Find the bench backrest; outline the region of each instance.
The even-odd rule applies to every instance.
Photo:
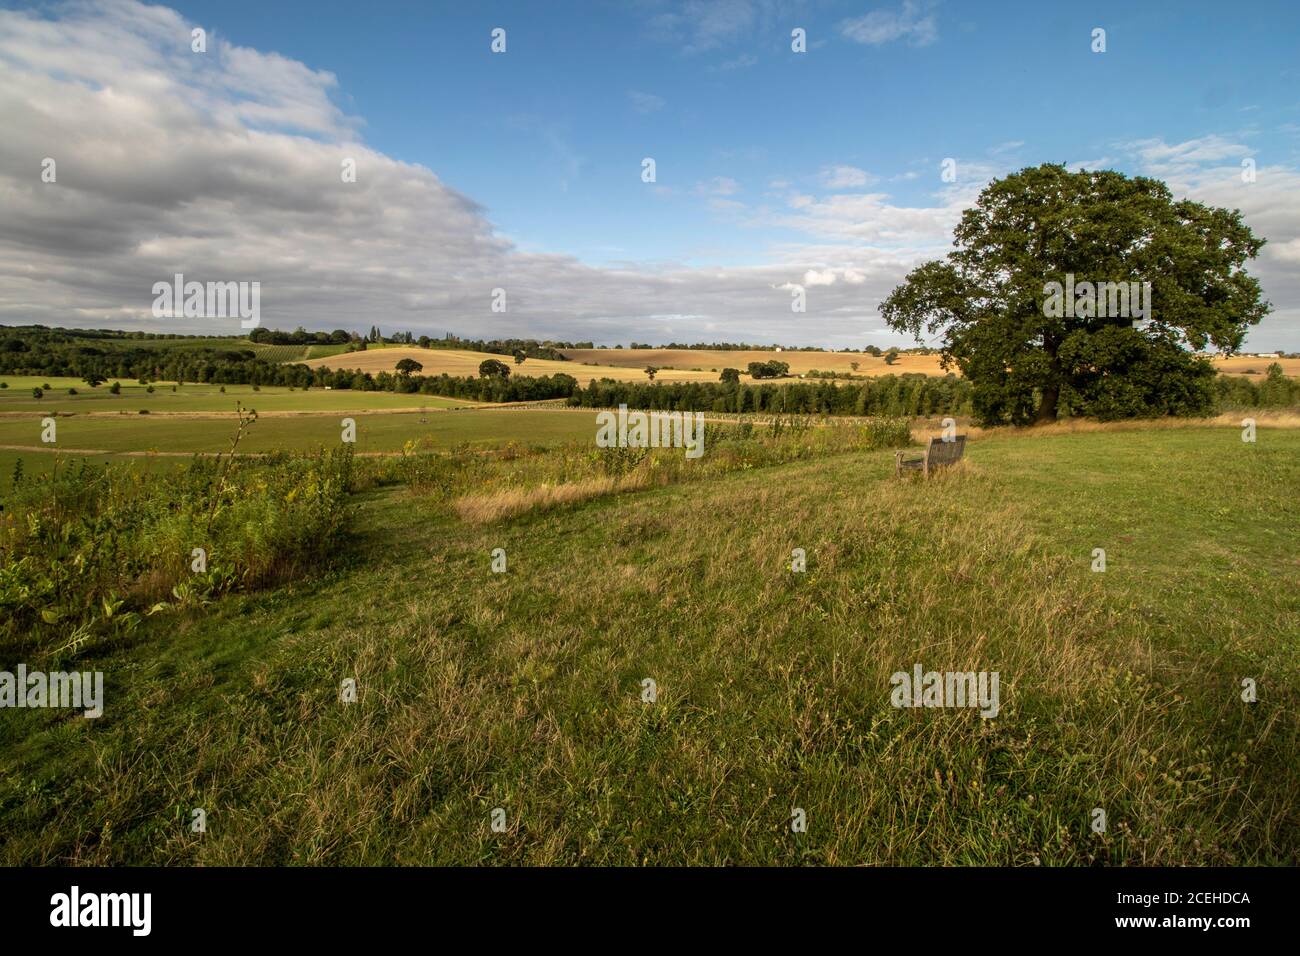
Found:
[[[945,441],[940,438],[931,437],[927,448],[926,459],[929,467],[951,465],[963,457],[966,435],[958,435],[950,441]]]

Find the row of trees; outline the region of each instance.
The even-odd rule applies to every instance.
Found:
[[[251,330],[248,334],[249,341],[260,344],[283,345],[334,344],[344,344],[363,341],[363,337],[339,328],[331,332],[309,332],[300,326],[292,332],[286,332],[259,327]],[[378,333],[373,328],[371,333]]]
[[[931,377],[919,374],[885,376],[853,384],[793,382],[778,384],[748,385],[737,382],[696,382],[657,384],[595,380],[575,390],[568,400],[569,405],[590,408],[610,408],[623,404],[636,409],[728,412],[779,412],[836,415],[964,415],[970,413],[971,383],[955,376]]]
[[[575,342],[527,339],[496,339],[488,340],[466,339],[447,333],[443,338],[437,339],[422,335],[413,342],[423,348],[466,350],[513,356],[519,356],[557,361],[569,361],[561,349],[590,349],[594,347],[592,342]]]

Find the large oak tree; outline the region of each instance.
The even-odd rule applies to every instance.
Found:
[[[880,307],[882,315],[894,330],[940,337],[944,367],[956,366],[973,382],[975,415],[984,423],[1051,421],[1063,410],[1104,418],[1202,413],[1211,407],[1213,371],[1208,362],[1191,353],[1211,346],[1228,352],[1239,349],[1247,329],[1269,312],[1258,283],[1243,267],[1265,244],[1242,221],[1241,213],[1174,198],[1163,181],[1110,171],[1070,172],[1062,165],[1044,164],[993,182],[982,191],[975,207],[964,211],[947,258],[917,267]],[[1048,283],[1067,284],[1067,276],[1077,283],[1150,283],[1149,313],[1144,321],[1124,316],[1068,315],[1051,306]]]

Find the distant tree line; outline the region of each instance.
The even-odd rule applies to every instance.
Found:
[[[311,377],[309,387],[327,387],[340,390],[371,391],[387,391],[408,394],[422,394],[484,402],[524,402],[567,398],[577,389],[577,379],[564,373],[535,377],[505,377],[494,375],[477,377],[440,375],[436,376],[406,375],[383,372],[376,374],[339,370],[316,369]]]
[[[898,415],[969,414],[971,383],[956,376],[934,377],[914,373],[881,377],[854,384],[791,382],[779,384],[749,385],[738,382],[694,382],[659,384],[598,380],[576,389],[567,403],[575,407],[606,408],[626,404],[629,408],[666,410],[730,412],[780,412],[837,415]]]
[[[258,327],[250,331],[247,337],[249,341],[261,344],[284,345],[333,344],[345,344],[356,341],[363,341],[361,336],[341,329],[330,332],[308,332],[300,326],[292,333]]]
[[[558,361],[569,361],[561,349],[590,349],[594,347],[592,342],[573,342],[527,339],[496,339],[488,340],[466,339],[447,333],[443,338],[437,339],[422,335],[413,341],[422,348],[466,350],[514,356],[521,355],[525,357]]]
[[[88,338],[62,340],[53,336],[6,336],[0,331],[0,374],[21,374],[78,377],[103,381],[111,378],[153,381],[163,380],[233,384],[300,384],[311,372],[304,366],[284,366],[258,359],[254,350],[201,345],[181,347],[152,347],[129,340],[101,347]]]

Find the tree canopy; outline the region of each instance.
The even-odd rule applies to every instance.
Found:
[[[510,376],[510,368],[504,363],[495,359],[489,359],[481,362],[479,366],[479,374],[483,377],[493,377],[505,379]]]
[[[1062,411],[1105,418],[1202,413],[1212,405],[1213,369],[1190,351],[1212,346],[1227,353],[1239,349],[1247,329],[1270,311],[1257,282],[1243,267],[1265,244],[1243,223],[1241,213],[1174,198],[1160,180],[1108,171],[1072,173],[1060,164],[1043,164],[990,183],[954,230],[954,250],[943,260],[920,265],[883,303],[880,311],[892,329],[940,337],[944,368],[955,366],[974,384],[973,403],[977,418],[989,424],[1055,420]]]

